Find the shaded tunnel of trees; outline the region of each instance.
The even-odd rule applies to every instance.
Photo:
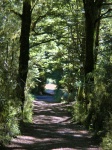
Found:
[[[0,101],[0,143],[5,144],[5,141],[10,140],[12,136],[18,135],[20,131],[19,124],[20,121],[32,121],[32,105],[33,101],[32,94],[37,94],[41,92],[45,93],[40,90],[45,84],[47,79],[50,78],[54,80],[57,86],[56,97],[58,101],[62,101],[60,89],[63,89],[68,95],[65,99],[68,103],[75,100],[75,104],[72,109],[72,115],[74,122],[81,123],[89,129],[91,128],[96,134],[105,133],[103,139],[104,147],[108,145],[111,146],[108,139],[112,139],[112,77],[111,73],[112,69],[112,4],[111,0],[62,0],[58,1],[54,0],[23,0],[19,1],[15,0],[10,1],[6,0],[0,2],[0,19],[1,23],[0,30]]]

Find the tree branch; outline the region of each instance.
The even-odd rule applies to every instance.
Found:
[[[22,14],[19,13],[11,9],[10,11],[14,13],[16,15],[22,19]]]
[[[46,32],[43,32],[39,33],[34,30],[33,29],[34,34],[32,35],[37,36],[46,34]]]
[[[95,2],[96,6],[102,6],[103,0],[96,0]]]
[[[104,16],[106,17],[102,17],[102,19],[108,18],[112,18],[112,16]]]
[[[103,3],[102,6],[105,5],[112,5],[112,3]]]
[[[44,43],[47,43],[51,41],[55,41],[57,39],[52,38],[54,39],[42,40],[41,42],[32,44],[31,46],[30,44],[30,48],[31,48],[35,47]]]
[[[111,11],[112,11],[112,9],[108,9],[105,13],[101,14],[99,18],[96,19],[95,24],[101,19],[104,17],[102,16],[104,16]]]
[[[32,24],[32,27],[31,28],[33,32],[35,28],[37,23],[47,16],[48,14],[48,12],[45,12],[47,13],[43,15],[38,17]]]
[[[37,0],[34,2],[34,4],[31,9],[31,14],[36,5],[37,1]]]

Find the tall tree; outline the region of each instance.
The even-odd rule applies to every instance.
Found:
[[[98,33],[98,21],[100,17],[101,12],[101,8],[103,1],[104,0],[100,1],[102,0],[83,0],[84,7],[85,11],[85,30],[86,38],[86,42],[85,47],[86,45],[86,51],[85,66],[85,76],[87,76],[87,74],[92,72],[93,70],[94,72],[94,63],[95,63],[94,59],[94,55],[95,41],[95,35],[97,31]]]
[[[94,99],[94,88],[95,90],[94,83],[94,77],[93,72],[95,69],[95,65],[97,57],[97,49],[99,37],[98,38],[99,34],[100,20],[102,19],[103,15],[104,15],[110,11],[109,9],[105,14],[101,14],[102,7],[105,3],[106,4],[104,0],[83,0],[84,7],[85,13],[85,33],[86,37],[85,46],[85,97],[86,103],[85,107],[88,113],[86,121],[87,121],[87,127],[92,122],[92,118],[94,114],[95,116],[95,105],[96,101]],[[98,119],[94,119],[93,124],[96,124],[97,121],[100,125]],[[95,118],[98,118],[98,115],[96,115],[97,117]],[[88,106],[88,102],[89,104],[89,109]]]
[[[90,95],[91,95],[93,91],[93,87],[94,81],[93,72],[95,67],[95,63],[97,55],[95,49],[95,45],[99,44],[98,43],[99,27],[99,23],[101,11],[101,9],[103,1],[99,0],[83,0],[84,7],[85,13],[85,38],[86,36],[85,43],[85,65],[84,69],[85,75],[85,94],[86,104],[85,102],[86,109],[87,111],[87,106],[90,101],[92,106],[93,101]],[[88,118],[92,118],[91,117],[91,112]],[[89,120],[91,119],[87,119]]]
[[[19,95],[19,97],[22,103],[22,112],[23,110],[25,98],[25,92],[24,94],[26,82],[28,70],[29,53],[29,36],[30,32],[31,18],[31,1],[29,0],[24,0],[23,3],[23,11],[21,17],[22,21],[21,28],[20,45],[20,50],[19,65],[18,81],[18,88],[16,88],[20,91],[17,91]]]

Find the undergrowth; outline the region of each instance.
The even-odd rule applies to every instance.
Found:
[[[87,116],[87,115],[84,104],[79,101],[76,101],[73,106],[72,112],[73,116],[73,120],[74,122],[83,124]]]
[[[105,137],[103,137],[102,141],[101,146],[103,150],[111,150],[112,148],[112,115],[111,113],[110,117],[111,115],[109,123],[107,123],[107,129],[108,131]]]

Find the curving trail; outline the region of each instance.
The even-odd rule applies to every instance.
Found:
[[[22,127],[22,135],[12,140],[10,145],[7,148],[7,150],[101,150],[95,143],[95,142],[92,138],[89,132],[79,125],[74,125],[71,121],[70,117],[66,110],[66,104],[60,103],[49,103],[53,100],[52,97],[47,96],[49,97],[38,97],[38,100],[34,101],[34,110],[33,123],[25,124]],[[48,99],[51,98],[51,100]]]

